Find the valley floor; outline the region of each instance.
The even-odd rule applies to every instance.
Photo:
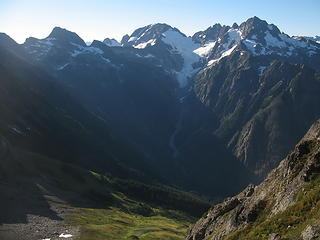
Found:
[[[66,203],[62,200],[46,191],[39,183],[37,188],[28,185],[8,184],[0,183],[0,190],[3,194],[0,201],[1,205],[0,239],[9,240],[32,240],[45,239],[47,240],[64,239],[68,237],[68,239],[76,239],[80,234],[79,227],[71,226],[65,223],[64,219],[66,215],[72,214],[75,208]]]
[[[126,199],[128,205],[136,204],[141,205],[140,211],[152,211],[151,216],[148,212],[138,214],[115,207],[100,208],[80,207],[72,206],[50,192],[41,185],[37,184],[38,189],[34,189],[28,188],[22,189],[17,186],[0,184],[1,191],[6,192],[6,196],[2,196],[1,201],[1,206],[6,206],[10,213],[0,215],[7,217],[1,221],[0,230],[0,239],[11,240],[29,240],[42,239],[49,240],[67,239],[71,240],[78,239],[87,240],[131,239],[135,240],[140,239],[168,239],[176,240],[185,238],[186,232],[193,219],[179,212],[146,207],[133,200]],[[121,202],[124,196],[115,194],[115,197],[119,197]],[[60,192],[60,194],[69,194],[71,193]],[[15,206],[14,210],[9,206]]]

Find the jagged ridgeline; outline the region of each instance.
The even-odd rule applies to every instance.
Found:
[[[0,123],[0,190],[1,194],[0,205],[1,239],[34,239],[55,238],[63,234],[79,235],[78,226],[81,226],[81,237],[91,239],[102,236],[113,239],[124,237],[128,234],[136,235],[135,231],[139,232],[159,224],[157,228],[145,235],[164,235],[171,231],[175,239],[183,238],[186,228],[194,218],[209,207],[208,202],[194,195],[163,184],[164,180],[149,164],[141,153],[111,135],[106,121],[88,111],[76,101],[57,83],[56,79],[37,66],[31,65],[7,49],[1,48],[0,55],[2,60],[0,66],[1,101],[0,108],[2,113]],[[107,224],[112,228],[121,228],[117,233],[108,228],[101,232],[89,224],[99,214],[107,216],[96,225]],[[126,219],[130,222],[117,223],[122,218]],[[68,222],[62,224],[63,219]]]
[[[310,127],[310,129],[305,136],[295,147],[290,153],[280,164],[278,168],[274,169],[262,183],[258,186],[250,185],[243,191],[239,194],[231,198],[226,199],[223,203],[213,206],[197,223],[190,228],[187,239],[189,240],[216,239],[226,239],[230,240],[235,239],[239,240],[244,239],[256,240],[271,239],[301,239],[305,240],[318,239],[320,235],[320,164],[320,119]]]
[[[162,23],[141,27],[118,42],[114,39],[86,43],[75,33],[56,26],[44,40],[30,37],[22,44],[18,44],[4,33],[0,33],[0,184],[1,196],[0,201],[1,239],[53,239],[70,235],[82,239],[184,239],[188,226],[206,211],[211,204],[242,191],[250,183],[259,184],[280,162],[303,136],[312,123],[320,118],[320,47],[318,38],[291,36],[281,32],[278,27],[254,16],[243,23],[230,26],[214,25],[189,37],[176,28]],[[190,233],[190,238],[201,239],[211,237],[236,239],[276,237],[291,238],[287,229],[271,221],[292,208],[296,215],[284,219],[298,233],[313,231],[315,222],[306,220],[299,206],[312,205],[318,200],[311,200],[318,180],[311,174],[304,179],[299,177],[309,162],[318,143],[315,139],[301,142],[291,155],[290,166],[281,165],[258,187],[250,186],[241,194],[210,210],[210,216],[199,221]],[[305,216],[319,213],[306,210]],[[292,169],[282,176],[281,169]],[[282,178],[291,178],[287,186]],[[264,200],[262,187],[269,198]],[[268,213],[271,205],[278,209]],[[275,193],[280,193],[278,197],[271,194],[272,187]],[[264,222],[270,223],[268,230]],[[223,224],[218,228],[214,227],[219,223]],[[286,189],[283,193],[280,186]]]
[[[149,161],[169,181],[187,188],[211,195],[227,196],[238,191],[251,181],[255,182],[260,181],[273,169],[303,135],[309,126],[319,117],[320,111],[318,107],[320,85],[316,73],[320,68],[320,48],[317,38],[291,37],[281,31],[275,25],[254,17],[239,25],[225,26],[216,24],[189,37],[177,29],[166,24],[152,24],[135,30],[131,35],[124,36],[120,44],[113,39],[105,39],[104,42],[94,41],[89,46],[75,33],[56,27],[46,39],[28,38],[24,44],[10,48],[17,52],[17,48],[31,62],[46,69],[62,87],[90,112],[107,122],[113,135],[125,140],[134,148],[142,152]],[[228,176],[222,188],[215,183]]]

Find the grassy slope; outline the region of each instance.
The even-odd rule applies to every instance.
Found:
[[[251,224],[227,237],[226,239],[230,240],[235,239],[240,240],[244,239],[259,240],[269,239],[270,234],[275,233],[279,234],[282,240],[289,240],[301,239],[301,232],[309,225],[320,220],[320,176],[315,176],[313,180],[305,186],[304,191],[298,193],[298,201],[283,212],[277,214],[269,219],[266,219],[266,214],[262,212],[256,222]]]
[[[320,174],[317,173],[312,175],[311,180],[305,184],[301,191],[298,192],[296,203],[289,207],[284,211],[269,218],[268,217],[272,208],[272,201],[268,203],[267,207],[261,210],[256,221],[237,231],[226,238],[226,240],[244,240],[248,239],[253,240],[267,240],[270,236],[270,234],[275,233],[280,235],[282,240],[296,240],[301,239],[301,233],[309,224],[319,224],[320,214]],[[314,140],[310,144],[311,149],[319,147]],[[307,154],[303,159],[302,157],[300,164],[303,165],[305,160],[308,156]]]
[[[181,205],[189,205],[189,208],[199,209],[201,215],[201,209],[209,205],[206,201],[202,200],[191,194],[187,193],[165,186],[156,186],[138,183],[133,181],[122,180],[104,176],[72,165],[48,158],[38,154],[23,151],[15,149],[10,150],[14,153],[12,158],[10,158],[10,164],[14,163],[17,168],[6,168],[11,170],[4,174],[0,172],[2,178],[8,179],[12,178],[16,180],[17,174],[24,179],[28,179],[28,184],[34,181],[40,190],[48,191],[62,200],[73,209],[71,214],[67,215],[65,221],[69,225],[76,226],[80,226],[81,234],[80,239],[100,240],[131,239],[184,239],[189,225],[195,221],[195,217],[189,212],[177,210],[176,205],[171,205],[172,202],[181,201]],[[142,195],[129,195],[130,189],[138,192],[142,187],[147,189],[150,193],[161,196],[165,193],[168,197],[167,201],[152,201],[152,199],[143,198],[144,190]],[[125,185],[125,191],[118,186]],[[5,165],[0,167],[5,170]]]
[[[149,240],[164,239],[173,240],[184,239],[186,234],[187,228],[191,224],[193,219],[181,214],[176,214],[176,216],[163,216],[163,210],[159,209],[153,209],[156,213],[152,216],[144,216],[137,214],[124,212],[122,209],[114,208],[108,209],[78,209],[78,213],[69,217],[67,223],[73,225],[80,226],[81,234],[80,240],[99,240],[104,239],[108,240],[117,239],[136,239]]]

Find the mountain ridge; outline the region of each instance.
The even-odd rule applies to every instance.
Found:
[[[317,183],[319,179],[319,139],[320,129],[319,127],[320,119],[314,123],[306,134],[286,158],[281,162],[279,166],[270,173],[266,179],[258,186],[250,185],[239,194],[231,198],[226,199],[223,203],[213,206],[206,215],[190,228],[187,239],[191,240],[214,239],[282,239],[294,239],[298,238],[309,239],[316,239],[318,232],[317,227],[311,231],[307,230],[313,226],[319,224],[312,214],[318,214],[314,210],[319,201],[318,197],[309,201],[309,197],[303,197],[315,193],[312,191],[319,191]],[[312,218],[308,219],[304,217],[311,214]]]
[[[318,111],[313,107],[307,120],[299,119],[295,127],[285,131],[293,132],[293,138],[282,139],[280,134],[261,123],[261,119],[268,118],[280,129],[287,129],[283,123],[287,117],[277,113],[286,103],[290,103],[288,118],[293,117],[297,109],[291,105],[296,103],[284,95],[291,95],[288,83],[298,82],[305,85],[301,79],[304,69],[294,64],[304,64],[316,70],[320,67],[319,55],[320,47],[312,40],[292,38],[282,33],[276,26],[254,16],[239,25],[225,26],[216,24],[204,31],[197,32],[193,37],[188,37],[177,29],[166,24],[151,24],[136,30],[122,42],[127,46],[113,46],[110,39],[105,43],[95,40],[88,47],[77,34],[61,28],[55,28],[46,39],[30,39],[23,44],[15,46],[23,49],[24,53],[20,55],[32,63],[43,67],[59,81],[67,90],[74,97],[91,112],[108,122],[114,134],[123,138],[142,152],[155,163],[160,164],[167,173],[169,164],[173,161],[182,172],[191,174],[191,169],[195,167],[188,158],[186,146],[190,146],[190,142],[200,137],[208,138],[208,145],[212,144],[213,148],[202,149],[204,157],[213,156],[215,151],[225,152],[226,156],[234,155],[239,162],[260,179],[277,164],[299,137],[311,121],[318,117]],[[268,150],[258,152],[254,150],[254,146],[262,141],[260,136],[267,136]],[[193,114],[209,117],[207,119],[199,119],[196,125]],[[311,106],[317,99],[312,95],[307,102]],[[212,157],[212,165],[224,165]],[[266,117],[269,112],[276,114],[275,119]],[[249,109],[244,110],[244,102],[252,104]],[[274,61],[285,62],[290,65],[274,64]],[[279,146],[274,145],[278,136],[281,140]],[[312,78],[317,90],[316,78]],[[260,139],[256,144],[252,141],[256,138]],[[290,73],[290,69],[295,72],[295,77]],[[200,111],[199,104],[205,106]],[[274,71],[278,68],[284,73]],[[205,133],[203,129],[207,129],[210,134]]]
[[[167,239],[182,239],[186,226],[194,219],[188,215],[199,216],[208,208],[208,201],[195,195],[206,195],[215,203],[229,196],[225,202],[214,207],[189,232],[189,239],[217,238],[246,239],[246,233],[256,240],[291,236],[287,230],[280,227],[272,220],[278,216],[296,227],[294,231],[305,234],[313,229],[314,222],[301,218],[303,211],[299,206],[306,204],[313,207],[316,201],[318,179],[311,177],[318,172],[319,121],[314,125],[304,139],[294,148],[313,122],[320,118],[320,46],[315,38],[291,37],[280,31],[276,26],[253,16],[239,25],[225,26],[216,24],[189,37],[168,24],[153,24],[137,29],[130,35],[125,35],[120,44],[113,39],[95,40],[88,45],[75,33],[56,26],[45,39],[28,38],[23,44],[18,44],[7,35],[0,33],[0,107],[2,114],[0,121],[0,189],[4,194],[0,221],[23,224],[18,228],[9,224],[9,236],[17,230],[22,237],[42,239],[58,237],[56,233],[67,230],[53,222],[64,219],[76,237],[81,233],[81,238],[92,239],[104,237],[114,239]],[[41,224],[41,234],[33,226],[38,219],[54,225]],[[77,212],[71,214],[61,214],[62,207],[58,202]],[[259,186],[250,185],[239,195],[232,197],[250,183],[257,184],[263,181]],[[306,187],[306,197],[301,196],[302,186]],[[306,217],[319,213],[307,210]],[[290,215],[292,208],[297,209],[297,215]],[[298,226],[292,219],[304,223]],[[50,236],[45,235],[51,225]],[[273,170],[283,158],[279,168]],[[271,225],[267,227],[261,220]]]

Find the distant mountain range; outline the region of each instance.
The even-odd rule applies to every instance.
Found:
[[[124,36],[120,43],[113,39],[106,38],[103,42],[95,40],[89,46],[75,33],[56,27],[46,39],[29,38],[22,44],[17,44],[5,34],[0,35],[0,46],[9,54],[48,74],[49,78],[76,103],[95,118],[105,124],[111,134],[141,154],[142,158],[168,182],[178,185],[186,189],[198,191],[214,196],[224,196],[238,191],[250,181],[260,181],[272,170],[294,145],[310,125],[320,116],[319,96],[320,45],[317,37],[291,37],[281,31],[274,25],[255,17],[242,23],[230,26],[214,25],[189,37],[177,29],[166,24],[153,24],[137,29],[130,35]],[[99,167],[105,161],[100,158]],[[91,161],[92,166],[96,166],[96,161]],[[54,97],[49,101],[59,101]],[[136,163],[132,163],[132,167],[136,168]],[[102,173],[108,168],[101,168]],[[221,178],[225,182],[221,186]]]
[[[29,213],[53,217],[51,211],[41,200],[45,195],[53,204],[52,195],[75,207],[114,207],[123,214],[131,214],[145,217],[156,216],[166,217],[165,221],[191,221],[190,215],[199,216],[209,208],[208,201],[195,195],[204,195],[216,201],[237,193],[250,183],[260,183],[294,147],[313,123],[320,118],[320,48],[319,37],[288,36],[276,26],[254,16],[239,25],[225,26],[216,24],[189,37],[176,28],[161,23],[145,26],[122,38],[121,42],[107,38],[102,41],[84,42],[76,33],[57,27],[44,40],[30,37],[22,44],[18,44],[4,33],[0,33],[0,190],[3,196],[0,202],[0,223],[26,222]],[[236,234],[243,238],[242,227],[248,227],[247,222],[256,222],[260,209],[259,200],[263,193],[271,194],[273,190],[265,186],[271,181],[274,187],[278,183],[289,189],[297,186],[286,182],[289,178],[279,178],[290,168],[291,160],[302,163],[294,169],[303,170],[306,162],[314,164],[312,156],[319,155],[312,147],[319,142],[312,140],[306,147],[309,155],[298,155],[305,143],[300,142],[293,153],[257,188],[246,191],[209,211],[189,232],[188,239],[203,239],[209,236],[218,239]],[[20,213],[12,214],[16,201],[13,196],[30,194],[38,199],[20,202]],[[283,199],[272,198],[265,203],[281,207]],[[228,228],[230,221],[226,217],[225,213],[242,218],[232,222],[232,229]],[[40,213],[31,203],[35,200],[46,211]],[[294,173],[290,174],[299,188],[303,185]],[[212,234],[221,221],[223,228],[218,235]],[[120,221],[115,221],[116,226],[129,226]],[[171,211],[181,210],[183,215],[174,215]],[[144,231],[136,230],[134,234],[143,235]],[[42,239],[46,237],[39,233],[36,237]],[[239,215],[237,211],[241,208],[244,212]],[[140,239],[135,235],[129,239]],[[255,227],[248,230],[255,232]]]

